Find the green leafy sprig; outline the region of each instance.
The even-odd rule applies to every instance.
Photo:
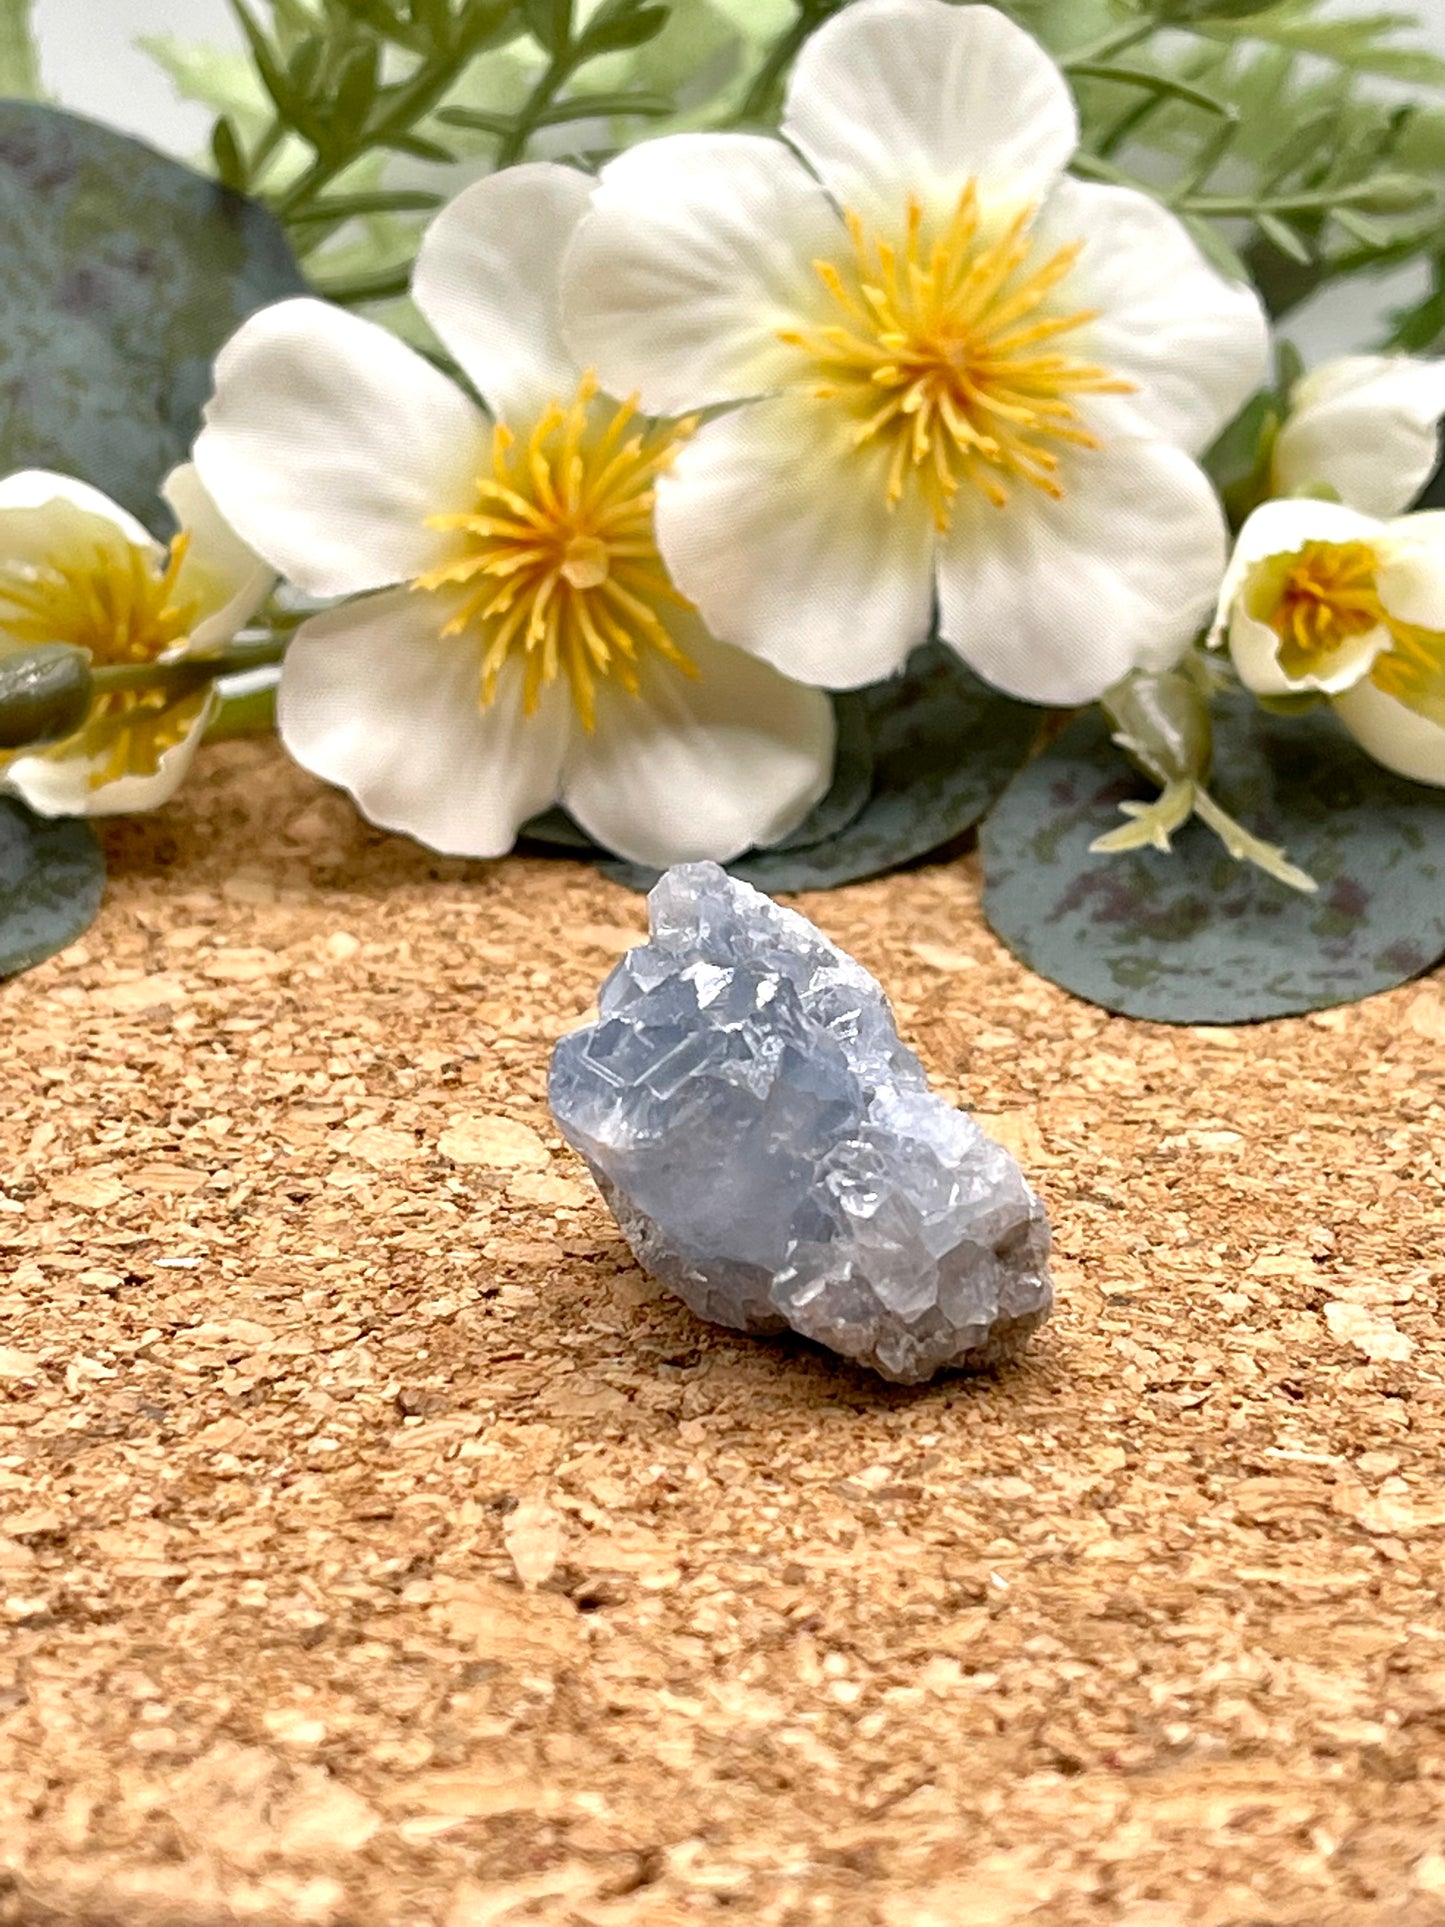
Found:
[[[246,39],[256,102],[240,106],[233,72],[173,44],[150,43],[181,86],[217,106],[210,159],[221,178],[271,204],[319,291],[349,307],[394,301],[405,292],[422,224],[456,183],[456,170],[506,166],[538,150],[600,161],[643,133],[678,126],[775,126],[790,72],[804,44],[845,0],[792,0],[789,11],[735,0],[605,0],[589,12],[582,0],[231,0]],[[1420,352],[1445,340],[1445,62],[1411,42],[1414,15],[1393,10],[1335,19],[1321,0],[1002,0],[1003,7],[1059,57],[1079,97],[1084,140],[1074,170],[1084,178],[1139,187],[1176,211],[1221,268],[1253,277],[1275,316],[1286,314],[1326,285],[1422,259],[1431,263],[1431,289],[1396,318],[1391,345]],[[7,18],[27,0],[0,0],[0,61]],[[649,47],[666,29],[667,59],[649,60]],[[415,331],[396,309],[382,317]]]
[[[440,169],[475,156],[480,134],[494,166],[521,160],[539,131],[575,123],[666,114],[673,103],[649,91],[580,87],[575,84],[594,61],[644,46],[667,24],[668,8],[654,0],[606,0],[581,24],[572,0],[271,0],[271,22],[263,25],[255,0],[230,0],[269,109],[263,126],[250,132],[235,111],[221,112],[213,131],[210,155],[222,181],[267,202],[285,225],[298,258],[311,265],[319,292],[346,307],[387,300],[406,292],[418,226],[409,222],[398,238],[372,226],[373,246],[402,238],[398,258],[342,275],[326,269],[327,246],[350,225],[427,214],[445,197],[439,188],[394,184],[382,174],[388,156]],[[484,53],[505,60],[514,100],[505,109],[475,106],[459,98]]]
[[[0,0],[0,97],[37,100],[43,97],[38,52],[31,19],[32,0]]]

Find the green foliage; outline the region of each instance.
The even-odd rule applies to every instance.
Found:
[[[248,314],[302,286],[278,226],[264,210],[110,129],[32,102],[0,102],[0,395],[0,474],[33,465],[75,474],[101,488],[149,524],[157,521],[159,485],[168,469],[186,456],[197,429],[216,351]]]
[[[65,643],[55,643],[0,656],[0,753],[60,741],[81,728],[89,713],[94,692],[89,652]]]
[[[1285,314],[1328,282],[1377,271],[1430,248],[1445,222],[1445,142],[1422,138],[1423,126],[1442,112],[1428,97],[1404,104],[1372,82],[1405,80],[1421,91],[1445,88],[1445,62],[1399,39],[1414,23],[1408,14],[1380,14],[1354,19],[1325,19],[1317,0],[1285,0],[1269,7],[1194,8],[1185,37],[1160,45],[1164,59],[1135,58],[1202,96],[1207,107],[1178,92],[1153,92],[1141,76],[1130,89],[1086,76],[1079,85],[1086,137],[1078,171],[1095,178],[1144,182],[1181,215],[1220,264],[1253,276],[1275,316]],[[1077,74],[1091,62],[1066,61]]]
[[[466,178],[532,155],[598,161],[651,131],[775,125],[796,54],[841,0],[390,0],[232,0],[249,53],[227,57],[165,39],[145,42],[187,96],[206,100],[218,116],[206,163],[222,180],[264,199],[280,216],[317,290],[425,342],[425,331],[404,296],[419,237],[431,210]],[[1326,284],[1424,256],[1435,263],[1431,292],[1397,319],[1394,345],[1419,351],[1445,339],[1445,119],[1445,63],[1412,43],[1413,15],[1388,9],[1353,18],[1335,17],[1325,0],[1001,0],[1067,67],[1079,98],[1085,139],[1076,169],[1083,177],[1139,185],[1174,207],[1225,271],[1253,275],[1273,312],[1283,315]]]
[[[32,0],[0,0],[0,98],[38,100],[43,96],[37,47],[31,22]]]
[[[1021,772],[984,824],[981,836],[987,918],[1004,942],[1030,967],[1083,998],[1133,1017],[1176,1023],[1236,1023],[1342,1004],[1403,982],[1434,964],[1445,951],[1445,793],[1405,782],[1377,766],[1354,745],[1326,705],[1292,716],[1272,714],[1238,691],[1215,707],[1213,786],[1235,817],[1288,846],[1320,886],[1309,895],[1229,856],[1202,821],[1180,828],[1173,855],[1152,846],[1110,856],[1093,848],[1138,788],[1100,710],[1091,711]]]
[[[104,858],[92,825],[83,819],[52,820],[37,816],[13,798],[0,798],[0,978],[18,974],[73,943],[92,923],[100,908],[105,878]]]
[[[770,849],[752,851],[727,866],[731,872],[759,888],[774,893],[830,888],[884,873],[930,853],[974,827],[1024,761],[1039,731],[1039,711],[984,686],[945,646],[934,642],[917,651],[901,675],[835,700],[839,732],[834,781],[828,795],[792,834]],[[531,838],[600,860],[604,873],[637,890],[650,889],[658,873],[606,857],[558,811],[530,826]]]
[[[169,40],[146,43],[188,95],[206,99],[217,112],[208,163],[223,181],[268,203],[283,222],[318,291],[345,306],[394,303],[404,295],[422,226],[459,179],[525,158],[541,140],[549,153],[566,150],[580,130],[599,129],[610,146],[616,124],[636,127],[674,110],[677,98],[631,82],[617,57],[637,58],[668,25],[669,9],[653,0],[604,0],[583,17],[570,0],[271,0],[268,19],[259,0],[230,0],[248,48],[243,63]],[[404,308],[389,307],[381,315],[415,336],[419,325]]]

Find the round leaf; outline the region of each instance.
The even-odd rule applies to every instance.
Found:
[[[792,832],[757,854],[757,860],[812,849],[836,839],[859,815],[868,803],[873,790],[875,763],[871,713],[866,692],[849,692],[833,696],[837,736],[833,780],[825,796]]]
[[[840,700],[840,765],[832,792],[818,808],[823,822],[850,815],[816,841],[802,844],[802,830],[775,849],[750,852],[728,866],[732,874],[771,894],[826,889],[875,876],[922,857],[970,829],[990,807],[1027,754],[1038,730],[1039,712],[983,685],[943,644],[931,643],[916,651],[901,675]],[[871,760],[865,794],[855,808],[861,769],[861,748],[850,761],[842,724],[848,704],[855,704],[863,717]],[[604,873],[636,889],[648,889],[657,875],[636,865],[604,863]]]
[[[190,448],[209,389],[213,356],[242,320],[261,306],[305,289],[278,222],[261,207],[111,129],[39,104],[0,100],[0,475],[28,466],[54,469],[89,480],[149,524],[156,525],[158,485]]]
[[[769,850],[788,851],[811,847],[837,834],[866,805],[872,786],[873,752],[867,705],[861,692],[834,697],[838,734],[833,781],[827,794],[791,833]],[[553,850],[600,860],[608,857],[563,809],[554,807],[524,825],[518,841],[547,846]],[[659,872],[613,860],[611,872],[639,888],[650,888]]]
[[[986,916],[999,936],[1029,967],[1085,999],[1129,1016],[1175,1023],[1222,1024],[1270,1018],[1347,1003],[1408,980],[1445,954],[1445,794],[1395,777],[1365,757],[1325,706],[1293,717],[1269,713],[1240,693],[1217,705],[1215,770],[1210,791],[1250,831],[1280,845],[1320,885],[1316,895],[1304,895],[1229,857],[1205,825],[1191,821],[1176,835],[1172,853],[1090,854],[1092,839],[1119,826],[1119,801],[1152,792],[1128,766],[1097,710],[1078,720],[1013,782],[981,829]]]
[[[48,819],[37,816],[15,799],[0,798],[0,978],[28,969],[74,942],[90,925],[100,909],[106,868],[100,844],[90,823],[83,819]]]
[[[589,858],[599,857],[604,853],[561,807],[553,807],[526,823],[519,833],[518,844],[537,844],[571,855]]]

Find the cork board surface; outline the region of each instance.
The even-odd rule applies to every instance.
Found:
[[[1345,1011],[1233,1032],[1139,1026],[1078,1004],[1017,968],[983,928],[968,859],[803,903],[883,979],[940,1087],[982,1111],[1023,1157],[1055,1216],[1061,1306],[1016,1370],[909,1393],[836,1367],[801,1344],[749,1342],[700,1325],[639,1275],[544,1106],[547,1053],[642,926],[642,903],[577,865],[446,863],[369,828],[267,745],[214,750],[184,798],[161,817],[108,831],[115,876],[102,920],[78,947],[0,993],[0,1922],[91,1927],[659,1927],[724,1920],[770,1927],[1414,1927],[1445,1921],[1445,1379],[1441,1376],[1443,987],[1426,981]]]

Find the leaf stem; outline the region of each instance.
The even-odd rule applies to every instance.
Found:
[[[1215,218],[1236,218],[1257,219],[1261,213],[1285,214],[1314,212],[1329,213],[1341,207],[1378,205],[1383,183],[1376,180],[1318,190],[1260,197],[1203,194],[1188,191],[1168,197],[1168,202],[1177,212]],[[1422,181],[1409,205],[1422,205],[1430,196],[1429,186]],[[1401,181],[1400,187],[1402,195],[1406,185]]]
[[[771,106],[779,83],[813,30],[833,8],[830,0],[798,0],[798,14],[791,26],[775,42],[750,85],[742,102],[732,120],[734,125],[743,125],[763,120]]]
[[[99,695],[138,689],[149,690],[160,689],[180,696],[222,677],[282,662],[290,637],[271,636],[255,643],[235,643],[218,656],[183,658],[169,662],[136,664],[92,669],[91,685]]]
[[[1149,37],[1156,29],[1157,22],[1147,21],[1116,30],[1059,57],[1059,63],[1065,72],[1072,73],[1088,65],[1109,60],[1127,51]]]
[[[557,95],[579,63],[577,50],[570,39],[551,56],[548,65],[522,108],[513,119],[507,132],[498,143],[495,166],[499,169],[513,165],[522,157],[532,136],[543,122]]]
[[[470,49],[452,49],[430,61],[423,61],[411,78],[398,89],[388,110],[376,124],[360,129],[348,148],[328,156],[317,151],[316,159],[273,208],[284,223],[293,220],[310,207],[329,184],[369,150],[406,134],[442,99],[470,58]]]

